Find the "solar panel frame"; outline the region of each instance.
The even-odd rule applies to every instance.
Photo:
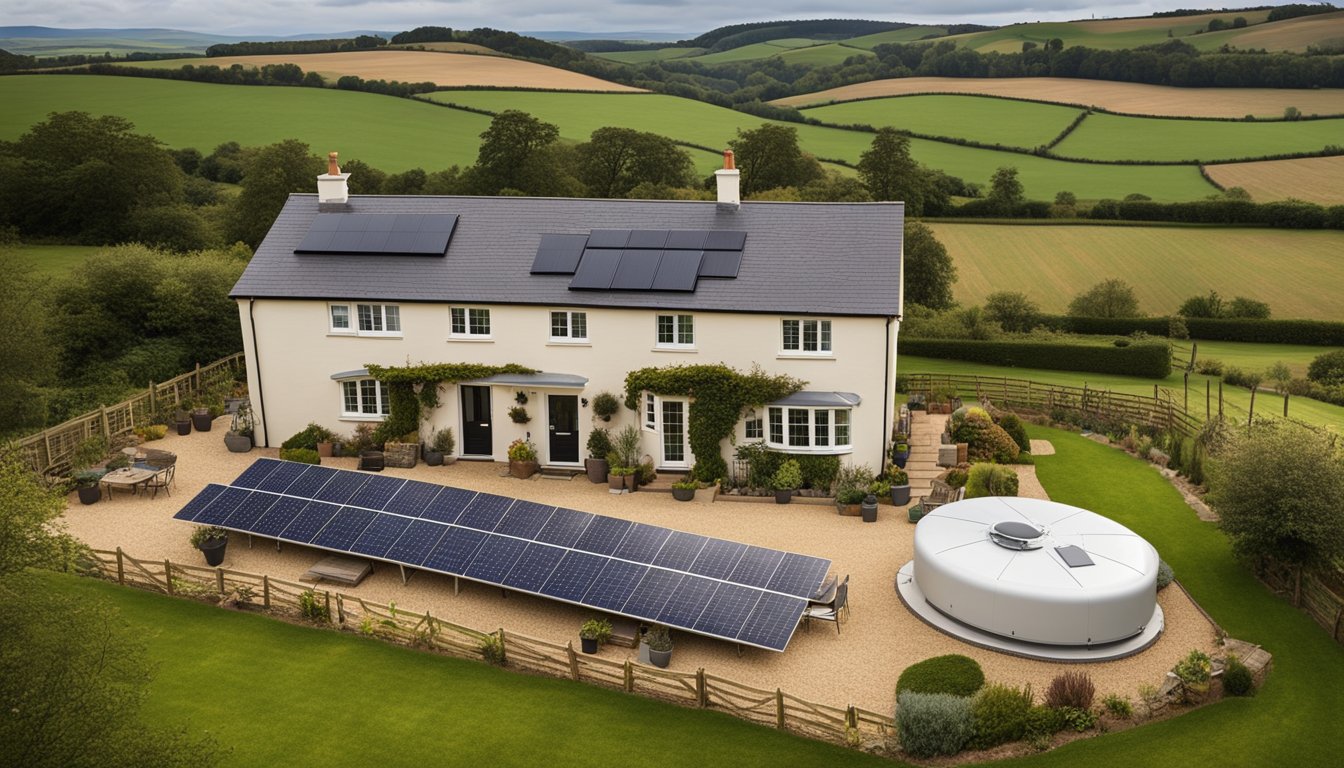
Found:
[[[457,214],[318,214],[294,253],[304,255],[372,255],[441,256],[445,255],[458,219]]]
[[[735,279],[740,271],[742,255],[742,251],[705,251],[697,275],[702,278],[723,279]]]
[[[709,233],[707,230],[670,230],[666,241],[663,247],[667,249],[680,250],[701,250]]]
[[[632,230],[625,245],[626,249],[648,249],[661,250],[664,246],[669,235],[669,230]]]
[[[276,461],[283,466],[277,467],[262,480],[256,488],[259,490],[276,493],[285,493],[294,482],[305,473],[309,465],[294,462],[282,461]]]
[[[628,229],[596,229],[590,231],[586,244],[588,249],[622,249],[626,247],[632,231]]]
[[[195,517],[193,521],[202,525],[217,526],[224,522],[254,491],[234,488],[229,488],[220,494]]]
[[[636,250],[627,248],[622,253],[610,286],[610,290],[651,290],[663,254],[663,250]]]
[[[401,491],[408,481],[406,479],[382,475],[374,475],[368,477],[366,481],[347,501],[348,505],[382,511],[387,503]]]
[[[608,290],[614,278],[623,250],[611,249],[595,249],[591,247],[585,250],[573,277],[568,286],[569,290]]]
[[[664,250],[652,286],[653,291],[693,292],[696,287],[699,268],[703,255],[703,251],[671,250]]]
[[[738,230],[710,230],[703,245],[704,250],[740,251],[744,249],[747,232]]]
[[[173,516],[176,520],[192,521],[222,493],[230,487],[213,483],[207,485],[180,510]]]
[[[577,268],[587,243],[588,237],[584,235],[552,234],[543,234],[529,274],[563,274],[572,275]]]

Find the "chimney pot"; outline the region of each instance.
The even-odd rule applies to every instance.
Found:
[[[341,172],[337,161],[338,153],[333,151],[328,154],[327,173],[317,176],[318,194],[319,204],[347,204],[349,197],[348,180],[351,174]]]
[[[735,155],[733,150],[729,149],[724,151],[724,169],[729,170],[735,170]]]
[[[333,176],[341,174],[337,161],[338,153],[334,151],[328,153],[328,174]]]

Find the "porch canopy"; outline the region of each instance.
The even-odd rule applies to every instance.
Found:
[[[589,381],[587,377],[571,374],[547,372],[539,372],[530,374],[498,374],[464,383],[468,384],[521,386],[541,388],[560,388],[583,389]],[[366,368],[332,374],[330,378],[337,381],[361,378],[370,376]]]
[[[858,394],[849,392],[823,391],[810,391],[804,390],[792,394],[784,398],[771,402],[770,406],[817,407],[846,408],[857,406],[861,403],[861,398]]]

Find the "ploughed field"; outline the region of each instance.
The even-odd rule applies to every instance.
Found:
[[[1256,200],[1261,201],[1294,198],[1327,205],[1344,204],[1344,156],[1332,156],[1212,165],[1206,166],[1206,172],[1217,182],[1226,188],[1242,187]]]

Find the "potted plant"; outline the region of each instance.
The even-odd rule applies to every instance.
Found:
[[[451,428],[444,428],[434,433],[432,441],[426,444],[424,450],[424,458],[427,465],[432,466],[442,466],[455,449],[455,438]]]
[[[315,445],[315,449],[320,457],[325,458],[329,458],[333,456],[334,450],[334,445],[333,438],[329,436],[317,441]]]
[[[799,462],[793,458],[782,463],[770,479],[771,487],[774,491],[777,504],[785,504],[789,503],[795,492],[802,484],[803,479]]]
[[[909,475],[902,469],[897,469],[893,468],[889,473],[891,503],[895,506],[903,506],[909,503],[911,492],[910,494]]]
[[[861,506],[868,493],[862,488],[845,488],[837,491],[836,501],[838,513],[843,516],[860,516],[862,512]]]
[[[510,474],[514,477],[520,479],[527,479],[539,470],[536,447],[530,440],[516,439],[510,445],[508,449],[509,467]]]
[[[1209,690],[1212,673],[1212,663],[1210,657],[1199,649],[1194,649],[1176,664],[1172,671],[1182,684],[1183,688],[1183,697],[1187,703],[1198,703]]]
[[[229,431],[225,435],[224,442],[230,452],[240,453],[250,451],[253,446],[254,427],[249,403],[245,401],[234,411]]]
[[[601,428],[593,429],[587,441],[587,448],[589,456],[585,461],[585,468],[589,481],[596,484],[608,482],[608,475],[610,467],[607,457],[612,451],[612,445],[608,430]]]
[[[182,410],[178,410],[174,416],[174,423],[178,436],[185,436],[191,434],[193,422],[191,414]]]
[[[96,470],[85,470],[75,474],[73,478],[80,502],[84,505],[91,505],[99,501],[101,497],[100,484],[103,472]]]
[[[511,420],[517,424],[527,424],[530,420],[530,416],[527,411],[522,405],[509,407],[508,414]]]
[[[661,625],[653,625],[645,635],[645,641],[648,645],[650,662],[661,669],[669,666],[673,645],[669,628]]]
[[[621,466],[618,454],[614,451],[607,454],[607,462],[609,466],[608,475],[608,483],[609,491],[618,494],[624,492],[625,482],[625,478],[628,473],[628,468]]]
[[[894,436],[894,441],[891,453],[891,458],[894,464],[901,469],[904,469],[911,453],[908,436],[904,433],[898,431]]]
[[[696,492],[700,486],[699,482],[692,479],[688,479],[672,483],[672,494],[675,500],[685,502],[692,501],[695,497]]]
[[[223,562],[228,541],[228,533],[225,529],[215,526],[197,526],[190,537],[191,544],[202,551],[209,566],[219,566]]]
[[[595,417],[600,419],[605,422],[609,422],[614,415],[619,411],[620,403],[616,396],[609,392],[602,392],[595,396],[592,403],[593,413]]]
[[[191,412],[190,417],[192,424],[196,431],[202,432],[206,432],[210,431],[212,424],[211,412],[209,407],[199,403],[196,406]]]
[[[633,493],[636,489],[639,481],[638,475],[639,457],[642,438],[639,429],[632,425],[627,425],[617,435],[613,442],[613,447],[619,461],[612,465],[628,469],[628,471],[621,474],[625,481],[624,489]]]
[[[582,652],[588,654],[596,654],[599,645],[604,644],[610,640],[612,629],[611,621],[595,618],[585,621],[580,630],[580,635]]]

